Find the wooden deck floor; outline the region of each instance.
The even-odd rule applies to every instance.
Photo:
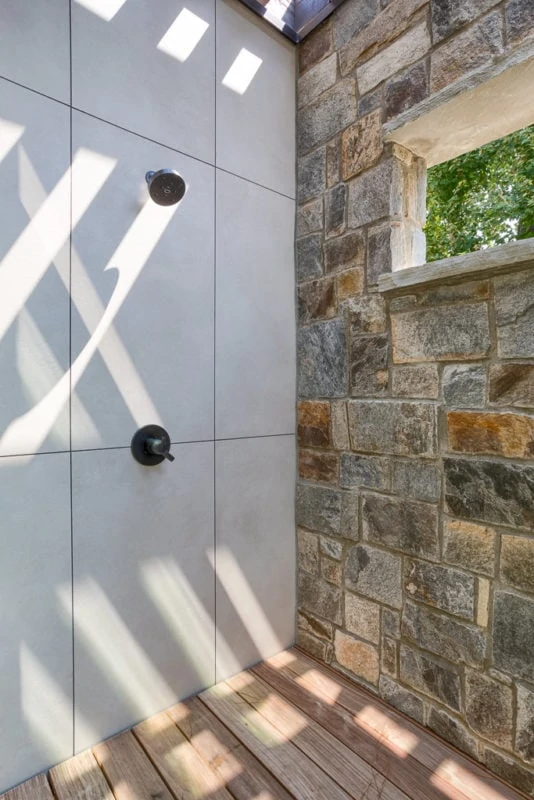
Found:
[[[482,768],[331,670],[296,650],[289,650],[246,672],[160,714],[29,781],[2,796],[2,800],[134,800],[282,800],[293,798],[300,800],[471,800],[518,800],[522,796],[493,777]]]

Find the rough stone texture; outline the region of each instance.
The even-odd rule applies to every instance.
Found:
[[[377,14],[379,10],[379,4],[378,0],[358,0],[358,3],[346,3],[341,6],[334,19],[334,39],[335,45],[338,50],[342,48],[346,43],[350,41],[355,33],[366,27]]]
[[[414,361],[433,361],[474,360],[485,356],[490,346],[488,312],[486,304],[477,304],[443,307],[392,315],[393,359],[395,363],[404,363]]]
[[[364,286],[364,282],[363,267],[358,267],[336,275],[336,279],[338,303],[361,294]]]
[[[300,204],[319,195],[325,190],[326,184],[326,151],[324,147],[306,156],[301,157],[298,162],[297,179],[297,197]]]
[[[444,523],[443,549],[445,561],[453,565],[459,566],[474,572],[492,576],[494,574],[496,561],[496,533],[492,528],[459,520],[449,520]]]
[[[481,15],[500,2],[500,0],[432,0],[431,7],[432,35],[434,43],[438,42],[452,34]]]
[[[338,184],[327,193],[326,198],[325,229],[327,236],[338,235],[344,232],[345,228],[346,202],[346,186],[343,184]]]
[[[383,636],[381,644],[381,672],[393,678],[398,677],[398,669],[397,665],[398,659],[398,643],[394,640],[386,636]]]
[[[349,401],[348,406],[349,429],[352,447],[358,451],[399,455],[433,456],[436,452],[436,410],[433,405],[426,403],[415,403],[395,401],[384,401],[380,403],[368,401]]]
[[[387,44],[395,39],[409,26],[414,14],[427,3],[427,0],[396,0],[392,6],[381,13],[368,25],[364,27],[341,49],[339,54],[341,71],[343,75],[347,75],[354,69],[360,60],[368,58],[376,53],[378,48]]]
[[[534,364],[498,364],[490,366],[489,383],[489,402],[501,406],[513,406],[521,408],[534,408]]]
[[[330,188],[338,183],[341,177],[341,152],[339,139],[337,138],[328,143],[326,150],[326,177],[327,187]]]
[[[390,464],[388,459],[343,453],[341,459],[340,485],[346,487],[360,487],[387,490],[390,484]]]
[[[531,270],[508,276],[504,276],[495,279],[495,305],[499,355],[503,358],[531,358],[534,354],[534,272]]]
[[[484,761],[487,767],[504,780],[527,794],[534,794],[534,770],[525,768],[510,758],[486,748],[484,755]]]
[[[346,563],[345,574],[346,587],[365,596],[399,609],[402,603],[401,570],[401,559],[397,556],[366,545],[358,545],[349,550]]]
[[[341,492],[333,489],[303,484],[299,484],[297,488],[296,503],[296,512],[297,524],[303,527],[323,533],[339,534],[341,527],[342,499]]]
[[[345,626],[348,631],[355,634],[359,637],[375,644],[378,644],[380,636],[380,605],[348,593],[345,596]]]
[[[399,613],[383,607],[382,612],[382,630],[384,634],[392,638],[398,639],[400,636],[400,622],[401,618]]]
[[[377,396],[385,393],[388,386],[388,363],[389,341],[387,336],[362,337],[355,336],[351,337],[351,361],[350,365],[351,381],[351,396]]]
[[[435,502],[439,499],[440,491],[440,475],[436,465],[411,461],[395,461],[393,472],[393,491],[400,496],[428,502]]]
[[[326,581],[340,587],[342,581],[342,569],[340,564],[327,558],[322,557],[321,560],[321,575]]]
[[[506,38],[509,43],[519,43],[534,36],[534,6],[530,0],[510,0],[505,7]]]
[[[500,455],[511,458],[530,459],[534,457],[534,418],[512,414],[495,414],[453,411],[447,414],[449,445],[450,450],[454,452],[479,454]]]
[[[324,93],[316,102],[301,109],[298,115],[298,125],[297,144],[299,153],[304,153],[315,148],[331,139],[335,134],[346,127],[354,121],[357,113],[355,87],[354,80],[346,79]]]
[[[325,271],[328,273],[336,271],[349,269],[363,265],[365,258],[365,241],[361,232],[353,232],[341,237],[334,238],[327,241],[324,248],[325,258]]]
[[[323,198],[318,198],[298,208],[296,224],[296,236],[299,238],[321,230],[323,226]]]
[[[391,272],[392,261],[391,240],[392,233],[391,226],[388,224],[371,229],[368,234],[367,273],[368,282],[375,285],[382,274]]]
[[[322,236],[319,234],[314,234],[298,240],[296,244],[296,260],[297,280],[304,281],[322,276]]]
[[[318,323],[307,328],[301,328],[298,333],[297,348],[299,366],[299,392],[302,397],[341,397],[347,395],[347,362],[345,328],[343,320],[335,319],[328,322]]]
[[[340,589],[329,584],[323,581],[316,576],[310,575],[304,572],[299,572],[299,606],[304,609],[318,616],[336,624],[341,624],[342,618],[342,594]]]
[[[431,91],[435,92],[463,77],[467,73],[491,63],[493,58],[503,52],[503,26],[501,14],[494,11],[479,22],[445,43],[432,53],[431,62]]]
[[[337,53],[332,54],[311,68],[303,75],[299,78],[298,85],[298,101],[299,107],[304,106],[316,100],[323,92],[331,87],[335,84],[337,77]]]
[[[330,483],[337,483],[339,468],[339,459],[337,455],[333,453],[300,449],[299,452],[299,474],[302,479],[306,480]]]
[[[383,151],[381,110],[376,110],[361,118],[344,132],[342,138],[342,174],[343,180],[348,180],[376,163]]]
[[[350,314],[351,334],[354,336],[360,334],[375,334],[385,331],[386,325],[385,305],[383,300],[380,296],[374,295],[370,295],[363,297],[353,299],[350,304]]]
[[[327,447],[331,444],[330,429],[331,407],[328,402],[312,401],[300,401],[298,404],[298,441],[300,445],[315,447]]]
[[[375,110],[380,110],[383,104],[384,85],[380,85],[379,87],[365,95],[358,100],[358,113],[359,117],[363,117]]]
[[[369,683],[377,685],[379,677],[379,658],[377,649],[371,645],[356,639],[340,631],[336,631],[335,636],[335,654],[338,664]]]
[[[515,749],[526,761],[534,762],[534,691],[524,686],[519,685],[517,688],[517,706],[518,710]]]
[[[502,747],[511,748],[512,744],[513,714],[513,694],[511,689],[498,683],[482,673],[468,670],[466,674],[466,717],[471,728],[483,737]]]
[[[454,615],[472,620],[474,616],[475,592],[475,581],[473,577],[448,567],[413,561],[405,560],[405,591],[414,599],[435,607]]]
[[[331,21],[326,24],[321,26],[314,32],[313,36],[307,38],[298,49],[299,61],[299,71],[302,73],[316,64],[330,54],[334,50],[333,35],[333,29]]]
[[[400,655],[400,676],[402,681],[415,689],[436,699],[454,710],[459,711],[461,704],[461,682],[459,673],[452,667],[445,667],[427,656],[401,644]]]
[[[357,228],[387,217],[394,208],[394,198],[401,195],[401,188],[402,174],[391,158],[387,159],[353,179],[349,184],[349,196],[348,225],[352,228]],[[390,187],[390,192],[384,191],[384,187]]]
[[[445,497],[447,510],[454,516],[493,523],[532,528],[534,521],[534,468],[512,464],[478,460],[444,459],[445,485]]]
[[[483,665],[486,653],[486,637],[483,631],[471,625],[465,624],[421,606],[408,601],[404,606],[402,620],[402,635],[424,649],[455,664],[465,664],[476,667]]]
[[[379,693],[384,700],[403,713],[420,723],[423,723],[424,713],[424,705],[422,700],[411,692],[400,685],[387,676],[381,675],[379,683]]]
[[[392,368],[392,391],[394,396],[398,397],[420,399],[437,399],[439,392],[439,376],[438,369],[436,364],[420,364]]]
[[[493,631],[493,662],[497,668],[518,678],[527,680],[534,681],[534,601],[530,600],[505,592],[496,592],[494,602]]]
[[[297,533],[299,568],[311,574],[317,574],[319,566],[319,537],[315,534],[302,530],[298,530]]]
[[[429,90],[429,73],[425,62],[421,62],[410,67],[386,82],[384,91],[386,119],[396,116],[420,102],[428,96]]]
[[[490,590],[490,581],[484,578],[478,578],[477,606],[476,621],[478,625],[484,628],[488,627],[489,620]]]
[[[502,581],[520,590],[534,594],[534,539],[509,535],[503,535],[501,545],[500,573]]]
[[[458,407],[476,408],[485,406],[486,382],[486,371],[484,367],[464,364],[460,365],[447,365],[443,371],[443,393],[445,401],[449,406]]]
[[[298,287],[298,319],[301,324],[308,323],[323,318],[330,318],[336,314],[336,304],[334,282],[331,278],[327,278],[317,281],[308,282]]]
[[[337,560],[341,560],[343,547],[342,542],[338,540],[328,538],[321,536],[320,539],[320,552],[332,558]]]
[[[331,644],[317,639],[313,636],[305,631],[298,629],[297,632],[297,644],[317,659],[321,660],[326,663],[330,663],[332,648]]]
[[[301,630],[326,641],[332,641],[333,637],[333,625],[330,623],[319,619],[310,613],[299,611],[298,616],[298,628]]]
[[[378,495],[367,494],[362,501],[362,529],[364,538],[374,543],[410,554],[436,560],[439,554],[438,531],[438,517],[436,507],[425,504]]]
[[[341,522],[341,534],[345,537],[357,541],[359,538],[359,497],[357,492],[351,490],[342,493]]]
[[[356,74],[360,93],[365,94],[383,81],[406,67],[424,57],[430,49],[431,43],[426,21],[422,21],[387,47],[378,53],[358,68]]]
[[[444,711],[432,707],[430,713],[428,720],[428,727],[436,734],[449,743],[476,758],[477,756],[477,747],[476,740],[469,734],[464,726],[456,719]]]
[[[346,450],[350,449],[350,442],[348,430],[348,422],[347,418],[346,405],[344,401],[336,401],[331,404],[332,430],[332,446],[337,450]]]

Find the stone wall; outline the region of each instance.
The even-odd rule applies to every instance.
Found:
[[[386,293],[378,291],[378,277],[421,256],[424,198],[413,188],[423,182],[424,164],[404,148],[383,142],[382,124],[530,39],[534,31],[534,4],[529,0],[381,0],[348,0],[300,46],[297,252],[299,388],[299,483],[297,489],[299,568],[299,644],[476,758],[526,793],[534,794],[534,269],[522,269],[494,277],[462,279]]]

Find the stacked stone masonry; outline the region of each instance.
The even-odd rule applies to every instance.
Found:
[[[418,256],[425,198],[416,187],[424,183],[425,165],[408,151],[383,141],[381,125],[470,73],[499,60],[516,47],[534,46],[534,2],[527,0],[348,0],[300,46],[297,250],[299,394],[298,414],[299,466],[297,505],[299,567],[299,644],[480,761],[527,794],[534,796],[534,267],[480,280],[467,279],[380,294],[377,278]]]

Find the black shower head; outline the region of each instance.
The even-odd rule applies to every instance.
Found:
[[[179,173],[174,170],[168,169],[162,169],[156,172],[152,171],[147,172],[145,177],[148,185],[150,195],[153,201],[158,204],[164,206],[169,206],[178,203],[184,196],[186,189],[186,185]]]

